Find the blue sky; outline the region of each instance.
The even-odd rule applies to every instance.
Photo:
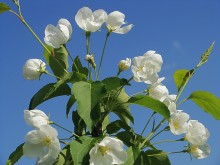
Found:
[[[142,0],[100,1],[96,0],[92,1],[86,0],[83,1],[51,0],[26,1],[20,0],[24,17],[41,39],[44,39],[44,30],[47,24],[51,24],[56,25],[60,18],[65,18],[69,20],[73,27],[72,39],[67,46],[73,57],[79,55],[82,60],[85,55],[85,38],[80,28],[78,28],[74,20],[75,14],[81,7],[88,6],[93,10],[102,9],[109,13],[116,10],[120,11],[126,15],[126,22],[134,24],[134,27],[127,35],[111,34],[107,47],[101,74],[101,78],[116,75],[118,62],[127,57],[132,58],[136,56],[142,55],[149,50],[154,50],[162,55],[164,62],[162,69],[159,75],[166,77],[164,82],[171,94],[175,94],[176,91],[172,76],[175,70],[180,69],[192,69],[198,62],[201,55],[212,42],[216,40],[216,44],[208,62],[198,70],[183,92],[182,99],[190,95],[190,93],[196,90],[205,90],[211,92],[220,97],[220,30],[219,7],[220,1],[216,0],[185,1],[175,0],[162,1],[164,0],[146,1]],[[26,125],[23,119],[23,110],[28,108],[29,102],[31,98],[41,87],[50,82],[56,81],[53,78],[43,75],[41,81],[27,81],[22,76],[22,66],[27,59],[34,58],[39,58],[43,59],[42,55],[43,49],[28,30],[15,16],[10,13],[4,13],[0,15],[1,28],[0,33],[1,77],[0,96],[1,100],[0,131],[1,129],[0,144],[1,148],[0,155],[0,164],[4,164],[10,153],[20,144],[24,141],[24,135],[32,129]],[[198,120],[204,124],[209,130],[210,136],[208,143],[211,147],[211,155],[206,159],[200,160],[192,159],[186,154],[176,154],[170,155],[171,162],[175,165],[205,165],[209,164],[216,165],[220,163],[220,141],[220,128],[219,126],[220,122],[216,120],[189,101],[182,105],[180,108],[189,114],[192,119]],[[65,107],[68,97],[60,97],[42,104],[37,108],[51,114],[51,119],[70,129],[72,128],[71,120],[65,118]],[[151,111],[139,107],[133,106],[131,110],[135,118],[135,130],[140,133],[149,116]],[[106,32],[103,28],[102,31],[92,34],[91,43],[91,50],[99,60]],[[186,143],[177,144],[175,143],[166,143],[157,146],[167,151],[179,151]],[[127,88],[127,92],[131,94],[145,89],[145,84],[132,82],[132,87]],[[34,160],[30,160],[23,157],[18,163],[18,165],[25,165],[34,164]],[[179,137],[166,133],[160,139],[178,139]],[[122,77],[129,78],[133,75],[130,70],[125,73],[122,73]],[[12,2],[7,0],[0,1],[6,3],[14,10],[16,9]],[[65,133],[58,129],[60,135],[65,137]]]

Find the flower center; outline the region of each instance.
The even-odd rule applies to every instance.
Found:
[[[47,136],[43,138],[42,143],[44,146],[49,146],[51,143],[51,139]]]
[[[198,148],[197,146],[191,146],[190,148],[190,152],[197,152]]]
[[[177,130],[179,129],[179,125],[178,121],[173,121],[173,125],[176,131]]]
[[[109,149],[110,151],[110,148],[106,146],[99,146],[99,150],[101,153],[103,157],[105,154],[106,154]]]

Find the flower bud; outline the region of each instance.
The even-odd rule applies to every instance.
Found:
[[[125,70],[128,70],[131,65],[131,59],[130,58],[126,58],[126,60],[121,60],[118,65],[120,73],[121,72]]]
[[[85,57],[85,60],[89,62],[93,67],[94,68],[96,68],[96,65],[94,60],[94,56],[92,55],[87,54]]]
[[[23,67],[23,77],[28,80],[34,80],[39,78],[42,73],[45,73],[46,64],[41,60],[39,59],[29,59],[29,61],[28,59]]]

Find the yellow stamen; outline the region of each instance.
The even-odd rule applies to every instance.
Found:
[[[103,157],[107,152],[108,150],[109,152],[110,148],[106,146],[99,146],[99,150],[101,153]]]

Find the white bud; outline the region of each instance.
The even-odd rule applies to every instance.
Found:
[[[121,60],[118,65],[120,72],[126,70],[128,70],[131,65],[131,59],[130,58],[126,58],[126,60]]]

